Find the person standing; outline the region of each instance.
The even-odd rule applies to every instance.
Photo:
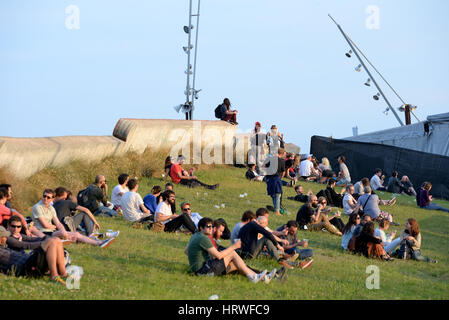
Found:
[[[269,160],[265,162],[266,173],[267,193],[272,199],[273,203],[274,211],[276,215],[281,215],[280,211],[281,209],[282,183],[282,179],[285,173],[285,159],[284,161],[285,154],[285,150],[279,147],[277,156],[272,156],[267,159]]]
[[[261,126],[260,122],[256,122],[254,130],[250,134],[250,143],[251,147],[249,152],[248,163],[252,163],[256,164],[257,171],[261,169],[265,159],[265,153],[264,146],[266,139],[266,134],[261,132],[260,133]]]

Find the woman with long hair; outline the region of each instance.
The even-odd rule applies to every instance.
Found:
[[[382,240],[374,236],[374,222],[367,222],[363,227],[360,235],[356,238],[355,245],[355,249],[356,253],[362,254],[366,257],[371,258],[377,258],[385,261],[389,261],[393,260],[385,251],[381,244]]]
[[[173,163],[172,157],[171,156],[167,156],[169,157],[166,157],[164,165],[164,176],[166,180],[170,175],[171,167]]]
[[[360,223],[360,217],[358,213],[352,213],[349,217],[349,219],[342,232],[343,233],[341,245],[344,251],[348,249],[349,240],[350,241],[353,235],[354,230]]]
[[[417,204],[422,208],[429,210],[438,210],[446,212],[449,212],[449,209],[443,207],[436,204],[430,202],[433,200],[432,195],[430,195],[430,191],[432,188],[432,184],[429,182],[424,182],[420,190],[419,189],[419,194],[417,197]]]
[[[407,259],[409,258],[415,260],[419,261],[423,261],[433,263],[437,263],[437,260],[435,260],[422,256],[420,252],[422,241],[420,230],[417,220],[413,218],[409,218],[405,224],[405,228],[401,234],[400,238],[401,240],[401,247],[399,251],[400,258]]]
[[[333,225],[341,232],[343,231],[344,227],[345,226],[343,222],[340,218],[341,214],[338,210],[333,216],[328,218],[329,222]],[[326,197],[322,196],[318,198],[318,204],[321,205],[321,214],[326,214],[326,215],[331,212],[331,208],[329,207],[326,208],[327,204],[327,200]]]

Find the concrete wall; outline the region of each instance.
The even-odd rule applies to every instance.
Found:
[[[163,148],[181,147],[185,144],[193,144],[199,149],[206,146],[210,149],[217,145],[221,146],[227,141],[234,142],[236,126],[231,125],[223,121],[198,121],[151,119],[120,119],[115,126],[112,136],[71,136],[40,138],[24,138],[0,137],[0,167],[6,167],[15,175],[21,178],[25,178],[48,166],[61,166],[73,160],[96,161],[108,156],[120,155],[130,150],[141,153],[148,147],[157,150]]]

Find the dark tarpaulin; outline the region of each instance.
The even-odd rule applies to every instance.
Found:
[[[376,168],[381,168],[386,178],[384,184],[385,186],[393,170],[398,171],[400,180],[403,175],[407,175],[417,191],[424,181],[428,181],[432,183],[432,187],[431,194],[436,198],[441,198],[449,200],[449,157],[380,144],[357,142],[345,140],[334,139],[318,136],[312,136],[311,141],[311,148],[310,152],[320,161],[323,156],[328,158],[334,171],[338,174],[339,168],[337,160],[338,156],[343,155],[346,157],[346,163],[350,172],[351,178],[353,184],[365,177],[371,179]]]

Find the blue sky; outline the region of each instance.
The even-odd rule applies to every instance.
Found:
[[[309,151],[311,135],[332,136],[336,138],[352,136],[352,127],[358,125],[359,134],[399,126],[391,111],[386,117],[382,112],[386,107],[384,100],[374,101],[375,88],[362,85],[368,77],[364,71],[358,73],[353,69],[358,63],[355,58],[347,59],[344,54],[349,48],[335,25],[328,17],[329,12],[406,101],[417,106],[416,114],[422,121],[430,114],[449,112],[449,48],[448,43],[449,21],[446,17],[449,7],[449,2],[444,0],[419,1],[415,0],[378,1],[374,0],[202,0],[198,51],[197,88],[202,90],[194,112],[194,120],[214,120],[214,109],[226,96],[239,111],[238,120],[241,131],[249,131],[258,120],[265,129],[275,123],[288,141],[298,144],[304,153]],[[31,137],[74,135],[111,135],[118,118],[184,119],[172,107],[184,101],[186,56],[182,49],[187,43],[187,36],[181,28],[188,23],[188,0],[130,0],[126,1],[96,0],[1,0],[0,6],[0,109],[3,114],[0,136]],[[80,28],[71,30],[66,27],[66,7],[76,5],[80,12]],[[367,29],[367,20],[371,15],[365,10],[372,4],[379,10],[379,29]],[[401,103],[382,82],[383,89],[394,106],[400,107]]]

